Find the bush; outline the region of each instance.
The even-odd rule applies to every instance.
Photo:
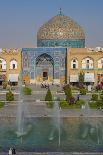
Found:
[[[87,89],[83,88],[81,89],[80,90],[80,94],[82,95],[86,95],[86,90]]]
[[[5,104],[5,103],[0,101],[0,108],[2,108]]]
[[[98,94],[92,94],[92,96],[91,100],[96,101],[98,100]]]
[[[99,100],[95,101],[89,102],[89,106],[92,108],[96,108],[96,109],[101,107],[102,109],[103,107],[103,101],[102,100]]]
[[[99,107],[96,100],[96,102],[95,102],[93,101],[88,103],[91,109],[92,108],[95,109],[93,108],[98,108]]]
[[[103,94],[100,94],[100,98],[103,102]]]
[[[103,107],[103,101],[102,100],[98,100],[97,102],[96,100],[96,104],[99,106]]]
[[[6,93],[6,101],[14,101],[14,94],[10,91]]]
[[[102,90],[101,95],[103,95],[103,91]]]
[[[24,87],[23,90],[24,95],[31,95],[32,89],[28,87]]]
[[[5,81],[3,82],[2,83],[3,89],[6,89],[7,87],[7,82]]]

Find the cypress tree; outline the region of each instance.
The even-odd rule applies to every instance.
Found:
[[[52,101],[52,95],[49,87],[48,89],[45,97],[45,101]]]

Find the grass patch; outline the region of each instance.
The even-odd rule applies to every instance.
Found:
[[[66,101],[64,100],[60,101],[59,106],[64,109],[77,109],[81,108],[84,103],[85,103],[84,100],[79,99],[81,100],[78,101],[74,104],[70,104]]]
[[[4,107],[5,103],[6,102],[1,102],[0,100],[0,108]]]
[[[91,109],[98,109],[103,108],[103,101],[101,100],[97,100],[99,101],[92,101],[88,103]]]

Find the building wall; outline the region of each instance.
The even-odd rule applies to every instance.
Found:
[[[4,70],[0,69],[0,75],[6,74],[5,75],[7,79],[8,82],[9,75],[12,74],[20,74],[21,70],[21,50],[19,49],[1,49],[0,54],[0,58],[5,60],[6,62],[6,69]],[[10,69],[10,61],[12,60],[16,60],[17,62],[17,69]]]
[[[102,69],[98,69],[98,60],[101,58],[103,58],[103,51],[97,51],[99,52],[95,51],[85,48],[70,48],[69,50],[68,48],[67,57],[67,80],[69,84],[70,80],[70,75],[79,75],[80,72],[87,73],[94,73],[95,83],[94,82],[95,86],[98,82],[98,74],[103,74],[103,67]],[[88,58],[87,57],[91,58],[93,61],[93,65],[94,65],[93,69],[82,69],[82,61],[84,58]],[[78,61],[78,68],[76,69],[72,69],[71,66],[71,61],[74,59],[72,58],[76,58]]]

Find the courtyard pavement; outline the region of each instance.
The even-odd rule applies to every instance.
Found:
[[[103,155],[103,153],[98,153],[92,152],[94,153],[86,152],[61,152],[63,153],[59,152],[51,152],[41,153],[27,152],[16,152],[16,155]],[[8,155],[8,153],[0,153],[0,155]]]

